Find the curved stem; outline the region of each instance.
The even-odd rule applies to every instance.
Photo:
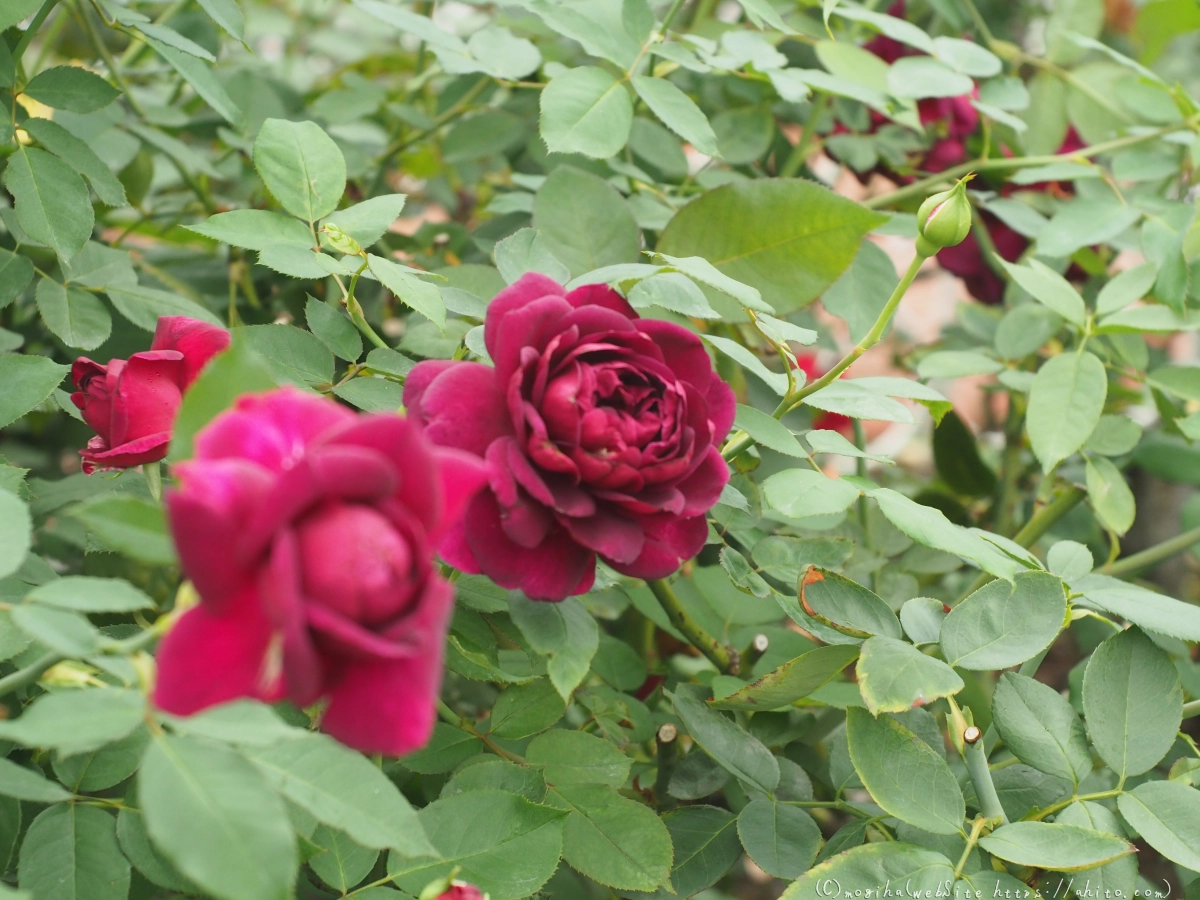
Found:
[[[36,14],[11,53],[14,62],[18,63],[34,37],[49,14],[60,0],[47,0]]]
[[[1183,718],[1188,718],[1198,716],[1200,716],[1200,700],[1194,700],[1184,704],[1182,708]]]
[[[5,696],[33,683],[52,667],[66,658],[56,653],[48,653],[23,668],[0,679],[0,696]]]
[[[363,263],[351,278],[349,288],[345,290],[344,301],[349,315],[353,323],[364,336],[377,348],[390,349],[388,344],[378,335],[367,321],[361,306],[355,295],[356,286],[362,273],[369,265],[365,257]]]
[[[722,674],[731,674],[735,668],[733,657],[728,648],[708,633],[689,613],[665,579],[647,579],[646,583],[677,630],[684,635],[688,642],[712,662]]]
[[[1159,563],[1185,550],[1200,541],[1200,526],[1189,530],[1175,537],[1136,553],[1117,560],[1101,569],[1103,574],[1119,577]]]

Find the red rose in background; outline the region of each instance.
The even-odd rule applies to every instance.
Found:
[[[85,474],[103,468],[126,468],[163,459],[167,453],[172,426],[185,392],[207,362],[229,346],[230,336],[224,329],[185,316],[160,317],[149,352],[134,353],[128,360],[112,359],[105,367],[83,356],[72,365],[72,379],[78,391],[70,396],[88,425],[98,433],[81,452]]]
[[[453,588],[433,569],[433,547],[485,478],[482,462],[470,455],[429,445],[414,422],[392,414],[357,415],[334,401],[288,389],[243,398],[196,434],[196,458],[173,467],[181,486],[167,492],[166,505],[182,568],[202,597],[200,605],[185,612],[160,644],[155,702],[168,713],[187,714],[242,696],[272,702],[286,697],[302,706],[328,698],[321,727],[342,742],[363,751],[402,755],[423,746],[432,730],[441,675],[443,645],[453,602]]]
[[[812,424],[812,430],[830,430],[838,432],[849,438],[853,436],[853,420],[849,417],[842,414],[816,410],[813,415]],[[805,374],[807,383],[825,375],[825,371],[818,366],[816,354],[804,354],[796,358],[797,368]]]
[[[467,882],[455,880],[450,882],[450,886],[436,897],[436,900],[487,900],[488,895],[480,891],[479,887]]]
[[[701,550],[707,535],[706,513],[716,502],[729,473],[717,447],[729,431],[736,410],[733,392],[715,373],[702,341],[686,329],[663,321],[641,319],[617,292],[597,284],[569,292],[548,277],[530,272],[496,296],[488,308],[484,338],[495,368],[473,362],[427,361],[416,365],[406,380],[404,403],[434,443],[460,448],[486,458],[490,490],[479,493],[440,549],[446,561],[467,572],[482,572],[504,587],[521,589],[532,598],[553,600],[588,591],[593,583],[596,555],[624,574],[642,578],[664,578]]]

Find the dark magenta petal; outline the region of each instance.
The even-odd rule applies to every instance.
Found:
[[[334,651],[340,658],[358,660],[381,659],[406,659],[423,652],[423,648],[412,641],[402,632],[397,640],[392,640],[368,630],[351,619],[332,609],[314,604],[306,607],[307,622],[316,633],[322,648],[327,651]]]
[[[483,461],[476,456],[451,448],[437,448],[435,455],[438,466],[438,480],[442,494],[442,514],[440,522],[428,532],[429,540],[436,544],[453,523],[460,519],[470,501],[487,484],[487,470]]]
[[[712,424],[712,432],[711,443],[719,445],[725,441],[733,424],[736,413],[736,397],[731,387],[724,381],[715,377],[710,385],[707,397],[709,418]]]
[[[611,567],[622,574],[645,579],[664,578],[675,572],[683,562],[696,556],[704,546],[708,532],[707,520],[703,515],[690,518],[683,518],[671,515],[661,515],[641,518],[646,534],[646,541],[642,553],[637,560],[629,564],[610,562]]]
[[[289,698],[299,706],[310,705],[320,697],[323,678],[323,665],[309,636],[304,610],[306,601],[302,593],[299,552],[295,535],[288,529],[276,536],[266,565],[258,572],[258,594],[263,608],[277,633],[282,636],[282,668]]]
[[[340,741],[364,752],[400,756],[418,749],[428,741],[436,716],[436,704],[441,684],[444,642],[453,606],[453,589],[440,578],[432,577],[419,604],[419,614],[405,622],[405,636],[416,652],[409,658],[363,660],[348,663],[331,688],[329,704],[322,719],[322,728]]]
[[[149,435],[170,431],[182,400],[183,359],[169,350],[161,354],[171,353],[175,358],[155,358],[160,354],[142,353],[134,354],[126,363],[117,379],[115,395],[112,399],[110,428],[108,436],[109,443],[114,446],[127,443]]]
[[[402,400],[408,415],[423,427],[426,423],[421,407],[423,395],[431,382],[448,369],[461,364],[453,360],[425,360],[414,366],[405,379]]]
[[[641,525],[635,519],[608,511],[602,511],[587,518],[557,517],[560,524],[568,530],[575,541],[596,552],[608,562],[631,563],[639,557],[645,544],[645,536]]]
[[[496,346],[497,330],[501,321],[507,314],[543,297],[554,296],[563,297],[566,290],[557,282],[543,274],[530,272],[523,275],[515,282],[497,294],[489,303],[485,323],[485,344],[491,357],[496,358]]]
[[[188,610],[172,625],[156,651],[157,676],[154,704],[168,713],[188,715],[217,704],[246,696],[273,703],[283,697],[282,682],[270,663],[269,652],[273,630],[253,590],[248,590],[233,600],[223,614],[215,615],[204,605]]]
[[[567,302],[577,308],[590,305],[602,307],[618,313],[629,319],[633,320],[638,318],[638,314],[620,294],[607,285],[603,284],[591,284],[582,286],[570,292],[566,296]]]
[[[212,357],[228,348],[231,337],[229,332],[224,329],[199,320],[181,316],[159,317],[151,347],[151,351],[168,350],[179,351],[184,359],[182,388],[189,386]]]
[[[465,511],[464,515],[457,518],[452,522],[443,535],[437,546],[438,553],[445,562],[452,567],[468,574],[482,574],[482,569],[471,550],[466,538]],[[468,506],[464,509],[469,509],[470,500]]]
[[[102,437],[93,438],[86,449],[80,452],[89,471],[97,469],[115,469],[128,468],[164,459],[167,454],[171,435],[168,430],[134,440],[116,447],[109,447]]]
[[[637,323],[639,330],[652,338],[662,353],[664,361],[678,380],[689,383],[702,393],[706,393],[710,383],[715,377],[710,357],[699,337],[679,325],[665,321],[645,319]]]
[[[425,388],[421,396],[421,413],[426,438],[436,444],[461,449],[483,458],[490,443],[497,438],[512,433],[512,422],[494,369],[479,363],[459,362],[444,370]]]
[[[496,377],[499,384],[505,384],[521,363],[522,351],[531,348],[539,351],[560,332],[559,323],[572,309],[561,296],[546,296],[506,313],[495,328],[495,350],[489,344],[489,352],[495,364]],[[489,309],[489,323],[492,316]]]
[[[533,599],[560,600],[572,594],[594,567],[594,554],[573,541],[565,529],[555,527],[536,548],[525,548],[510,540],[502,527],[501,511],[490,491],[484,491],[477,495],[469,507],[466,519],[466,537],[473,556],[492,580],[503,587],[520,589]]]
[[[217,417],[196,435],[195,454],[199,460],[232,457],[249,459],[274,472],[285,472],[302,458],[309,444],[324,431],[354,419],[355,414],[332,400],[291,387],[285,387],[271,392],[241,396],[233,408]]]
[[[689,476],[679,483],[678,488],[684,496],[684,507],[680,512],[685,516],[701,516],[716,504],[723,488],[729,479],[729,469],[719,450],[711,445],[701,460],[700,464]]]
[[[599,336],[619,335],[624,332],[637,332],[638,326],[623,314],[603,306],[583,306],[575,309],[562,318],[561,329],[577,327],[583,341],[594,341]]]

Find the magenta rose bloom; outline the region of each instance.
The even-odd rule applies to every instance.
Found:
[[[192,318],[173,316],[159,318],[150,350],[134,354],[127,360],[113,359],[105,366],[81,356],[72,366],[72,379],[78,391],[70,396],[85,421],[97,434],[81,452],[84,473],[106,468],[126,468],[160,460],[166,457],[173,423],[184,393],[210,359],[228,347],[231,339],[226,330]]]
[[[201,603],[181,616],[160,645],[155,703],[165,711],[184,715],[242,696],[272,702],[287,697],[302,707],[327,698],[321,728],[346,744],[367,752],[403,755],[425,744],[432,729],[441,674],[443,645],[453,602],[453,589],[433,567],[433,547],[473,493],[487,481],[481,461],[465,453],[429,445],[413,422],[394,414],[358,415],[332,401],[287,388],[242,399],[196,434],[194,459],[173,467],[181,485],[165,496],[170,522],[183,570],[201,595]]]
[[[641,319],[620,295],[605,286],[592,285],[570,292],[546,276],[529,273],[496,296],[488,308],[484,337],[495,368],[474,362],[426,361],[413,368],[405,385],[404,404],[434,442],[486,458],[489,488],[474,497],[462,521],[453,527],[439,549],[444,559],[466,572],[483,573],[505,588],[518,588],[534,599],[556,600],[591,589],[597,554],[620,573],[642,578],[664,578],[700,551],[708,535],[705,514],[716,502],[729,474],[717,447],[729,431],[736,408],[733,392],[715,373],[701,340],[684,328],[667,322]]]

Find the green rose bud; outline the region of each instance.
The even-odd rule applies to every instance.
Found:
[[[363,255],[363,249],[358,242],[335,225],[327,224],[321,229],[327,245],[332,249],[345,255]]]
[[[970,231],[972,220],[971,204],[966,195],[966,183],[975,176],[971,174],[962,179],[950,190],[930,196],[921,206],[917,214],[920,236],[917,243],[919,252],[925,256],[932,256],[940,249],[957,245],[964,240]]]

